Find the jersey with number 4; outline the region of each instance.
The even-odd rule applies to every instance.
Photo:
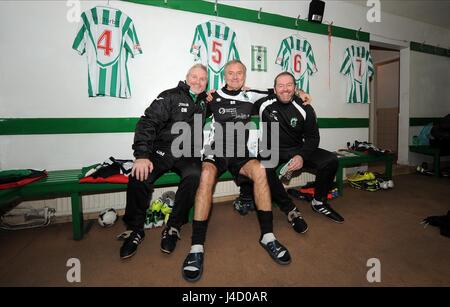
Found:
[[[340,72],[348,77],[347,96],[347,103],[369,103],[369,78],[374,74],[374,66],[368,49],[364,47],[352,45],[345,50],[345,57],[341,67]]]
[[[310,43],[305,39],[291,35],[282,41],[275,63],[281,66],[283,71],[291,72],[294,75],[297,87],[308,93],[310,92],[309,80],[309,76],[318,71],[316,65],[312,48]]]
[[[223,23],[215,21],[210,21],[197,25],[193,41],[191,47],[190,52],[195,56],[195,60],[200,62],[208,68],[208,89],[220,89],[224,84],[224,72],[223,70],[226,63],[232,60],[239,59],[239,54],[235,44],[236,40],[236,35],[233,30]]]
[[[132,19],[119,10],[114,8],[97,6],[81,14],[82,24],[75,38],[72,48],[78,51],[80,55],[86,53],[88,65],[88,93],[89,97],[100,96],[108,96],[124,98],[129,98],[131,95],[130,84],[127,66],[127,61],[129,56],[133,57],[142,52]]]

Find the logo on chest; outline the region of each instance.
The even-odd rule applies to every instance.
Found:
[[[293,127],[293,128],[297,126],[298,120],[298,119],[294,117],[295,118],[291,118],[290,123],[291,127]]]

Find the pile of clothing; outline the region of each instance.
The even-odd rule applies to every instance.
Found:
[[[95,164],[87,167],[82,168],[82,172],[81,177],[79,181],[81,183],[121,183],[125,184],[128,183],[128,176],[130,175],[133,165],[133,160],[125,160],[115,159],[114,157],[110,157],[102,163]]]
[[[351,186],[357,189],[374,192],[382,189],[386,190],[394,187],[394,183],[392,179],[386,177],[380,174],[367,171],[361,171],[347,177],[347,179]]]
[[[313,182],[308,182],[307,184],[297,189],[291,188],[287,189],[288,194],[292,196],[297,199],[308,201],[312,201],[315,195],[315,183]],[[330,190],[327,195],[327,199],[330,200],[338,197],[339,193],[337,187],[333,186]]]
[[[23,169],[13,170],[0,171],[0,190],[5,189],[13,188],[25,185],[30,183],[41,179],[47,177],[47,173],[45,170]]]
[[[371,143],[363,141],[364,142],[360,142],[356,140],[355,140],[353,144],[354,145],[350,145],[350,142],[347,142],[347,146],[349,150],[359,151],[367,154],[379,156],[384,155],[390,154],[391,152],[390,150],[382,149],[379,148],[375,146]]]

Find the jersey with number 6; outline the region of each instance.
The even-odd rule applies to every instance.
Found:
[[[369,78],[374,74],[374,66],[368,49],[364,47],[352,45],[345,50],[345,57],[341,67],[340,72],[348,77],[347,96],[347,103],[369,103]]]
[[[281,66],[283,71],[289,72],[293,74],[298,88],[308,93],[310,92],[309,81],[309,76],[318,71],[316,65],[312,48],[309,42],[305,39],[291,35],[282,41],[275,63]]]
[[[129,98],[131,94],[127,65],[127,61],[129,56],[133,57],[142,52],[132,19],[119,10],[114,8],[97,6],[81,14],[82,22],[81,26],[74,40],[72,48],[78,51],[81,56],[86,52],[88,65],[88,94],[90,97],[99,96],[108,96],[124,98]]]
[[[233,30],[223,23],[215,21],[207,21],[207,22],[197,25],[193,41],[191,47],[190,52],[195,56],[195,60],[200,62],[208,67],[208,76],[209,80],[208,85],[208,89],[220,89],[224,83],[224,72],[223,70],[226,63],[232,60],[239,59],[239,54],[235,44],[236,40],[236,35]]]

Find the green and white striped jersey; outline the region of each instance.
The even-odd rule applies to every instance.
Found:
[[[142,53],[132,19],[119,10],[114,8],[98,6],[81,13],[82,23],[73,43],[72,48],[78,51],[80,55],[86,53],[88,65],[88,93],[89,97],[102,96],[108,96],[124,98],[128,98],[131,96],[130,83],[127,66],[127,62],[129,55],[133,56]]]
[[[207,21],[207,22],[197,25],[193,41],[189,52],[195,56],[195,61],[199,61],[208,68],[208,89],[220,89],[224,84],[224,67],[226,63],[232,60],[239,59],[239,54],[235,44],[236,40],[236,35],[233,30],[223,23],[216,21]]]
[[[352,45],[345,50],[345,57],[339,72],[348,77],[347,96],[347,103],[369,103],[369,79],[374,73],[374,67],[369,50],[364,47]]]
[[[310,92],[309,81],[309,76],[318,71],[316,65],[312,48],[310,44],[306,39],[291,35],[282,41],[275,63],[281,66],[283,71],[291,72],[295,78],[297,87],[308,93]]]

